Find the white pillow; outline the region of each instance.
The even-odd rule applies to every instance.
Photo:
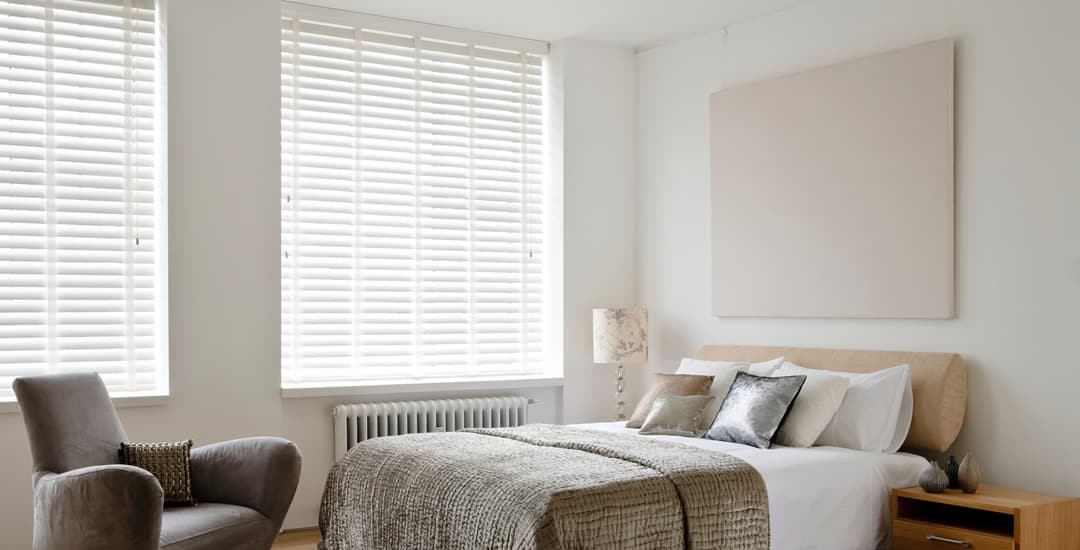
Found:
[[[806,379],[788,414],[774,438],[774,443],[790,447],[809,447],[813,445],[833,419],[843,402],[850,382],[847,378],[824,372],[806,372],[813,369],[787,368],[792,363],[787,363],[771,375],[775,377],[798,375],[804,375]]]
[[[808,369],[789,363],[784,366],[791,372],[802,374],[823,372],[848,379],[849,385],[841,406],[815,443],[820,446],[834,446],[876,452],[897,452],[906,438],[910,426],[913,409],[910,373],[910,366],[906,364],[871,373],[856,373]]]
[[[905,392],[902,398],[901,403],[896,431],[891,442],[884,452],[895,453],[899,451],[903,445],[909,433],[913,415],[913,393],[909,366],[907,380],[905,384]]]
[[[766,361],[757,363],[751,363],[748,373],[753,375],[766,377],[772,375],[776,370],[780,368],[785,361],[783,356]]]
[[[706,426],[711,425],[738,372],[747,372],[760,376],[768,376],[783,364],[783,356],[764,362],[752,364],[726,361],[709,361],[690,358],[683,358],[675,374],[707,375],[714,377],[710,392],[715,398],[705,410],[702,417]]]

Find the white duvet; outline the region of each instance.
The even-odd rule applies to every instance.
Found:
[[[883,454],[832,447],[795,448],[777,447],[766,450],[733,443],[672,436],[637,436],[660,439],[726,453],[742,459],[757,469],[765,480],[770,507],[771,549],[776,550],[871,550],[888,547],[889,519],[889,495],[892,488],[916,485],[919,475],[928,463],[923,457],[905,453]],[[637,435],[637,430],[624,428],[622,422],[577,424],[577,427]]]

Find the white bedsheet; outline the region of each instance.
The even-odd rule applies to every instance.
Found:
[[[658,439],[726,453],[742,459],[757,469],[765,480],[770,507],[771,549],[776,550],[870,550],[886,548],[890,524],[889,497],[891,488],[916,485],[919,475],[928,463],[924,458],[907,453],[881,454],[834,447],[793,448],[777,447],[768,450],[719,441],[671,436],[638,436]],[[577,424],[577,427],[637,435],[638,430],[625,428],[621,422]]]

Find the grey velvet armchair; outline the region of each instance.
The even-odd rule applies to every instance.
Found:
[[[104,384],[97,374],[65,374],[17,378],[13,385],[26,425],[34,464],[34,550],[266,550],[270,548],[295,494],[301,467],[301,457],[295,445],[283,439],[267,437],[241,439],[194,448],[191,453],[192,487],[198,506],[163,508],[163,492],[156,478],[145,470],[117,463],[119,445],[127,438]]]

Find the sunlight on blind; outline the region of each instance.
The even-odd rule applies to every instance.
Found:
[[[156,10],[153,0],[25,0],[0,3],[0,400],[12,399],[11,382],[17,376],[60,372],[97,371],[114,395],[167,393],[160,318],[159,260],[163,254],[161,231],[156,216],[158,185],[156,174],[157,59]]]
[[[282,382],[285,387],[324,382],[421,381],[425,379],[538,374],[544,371],[546,275],[542,118],[542,55],[378,30],[346,23],[285,16],[282,31]]]

